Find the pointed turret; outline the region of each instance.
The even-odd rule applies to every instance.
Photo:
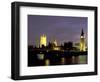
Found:
[[[81,36],[84,36],[83,28],[82,27]]]

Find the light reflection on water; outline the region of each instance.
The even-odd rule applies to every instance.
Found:
[[[59,65],[63,65],[72,64],[86,64],[87,62],[87,56],[85,55],[81,56],[72,56],[71,58],[61,57],[59,63]],[[38,55],[38,59],[46,61],[45,62],[45,66],[47,66],[51,64],[51,60],[49,59],[44,59],[45,54],[38,54],[37,57]],[[58,54],[57,55],[58,57]],[[54,63],[55,63],[55,62],[54,61]],[[66,64],[66,62],[67,62],[67,63]]]
[[[61,63],[62,65],[65,64],[66,60],[63,56],[61,59]]]
[[[82,64],[87,63],[87,56],[79,56],[79,63]]]

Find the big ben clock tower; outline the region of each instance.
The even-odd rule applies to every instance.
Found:
[[[84,33],[82,28],[80,39],[80,51],[85,51],[85,38]]]

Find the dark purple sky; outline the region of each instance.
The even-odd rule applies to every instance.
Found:
[[[47,40],[48,42],[53,40],[56,39],[58,43],[61,43],[69,41],[78,42],[79,42],[80,38],[80,36],[82,28],[83,28],[85,35],[87,34],[88,18],[86,17],[77,17],[61,16],[47,16],[43,15],[45,16],[41,15],[28,15],[28,44],[31,45],[35,45],[39,44],[40,37],[43,33],[44,34],[47,36]],[[86,35],[85,37],[87,37]]]

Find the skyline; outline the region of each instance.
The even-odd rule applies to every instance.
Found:
[[[47,42],[48,42],[52,41],[56,39],[59,45],[60,44],[64,42],[70,41],[74,42],[78,42],[80,41],[80,37],[82,28],[83,28],[86,40],[87,38],[87,26],[88,18],[86,17],[78,17],[62,16],[47,16],[43,15],[45,16],[41,15],[28,15],[28,45],[37,45],[37,43],[40,43],[40,36],[44,34],[47,36]]]

